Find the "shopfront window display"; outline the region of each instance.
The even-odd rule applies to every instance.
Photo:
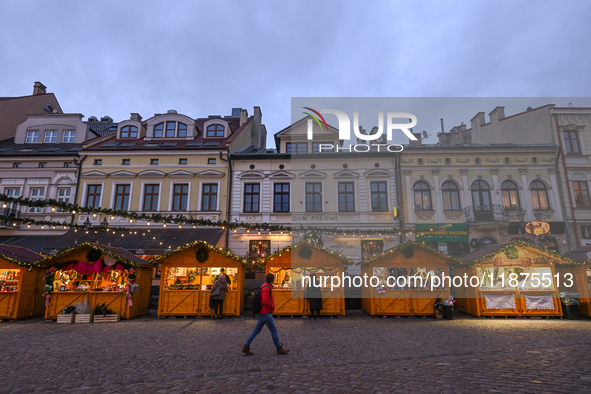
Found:
[[[53,282],[53,291],[76,291],[81,292],[94,291],[117,292],[127,292],[128,273],[124,270],[117,270],[113,269],[105,272],[96,273],[81,273],[73,269],[64,269],[60,270],[56,270]]]
[[[375,287],[377,291],[398,290],[408,290],[408,285],[407,281],[408,269],[404,267],[373,267],[373,275],[379,278],[379,284]],[[393,278],[388,281],[389,277]]]
[[[20,276],[20,269],[11,269],[9,270],[0,270],[0,292],[6,293],[7,292],[18,292],[18,287]]]
[[[516,289],[523,291],[534,291],[538,290],[543,291],[550,290],[554,290],[554,281],[552,275],[551,267],[533,267],[507,266],[505,267],[477,267],[476,270],[477,275],[480,280],[480,290],[493,291],[512,291]]]
[[[445,273],[445,269],[442,267],[432,268],[411,267],[409,274],[409,282],[412,289],[441,289],[447,289],[447,285],[449,281],[444,280]],[[437,277],[440,279],[434,282],[432,287],[431,281],[433,277]],[[434,285],[438,283],[438,286]]]
[[[212,289],[213,285],[221,273],[222,268],[224,268],[228,281],[228,286],[229,290],[238,290],[238,268],[213,267],[166,267],[164,275],[164,290],[199,290],[204,291]]]
[[[338,268],[301,267],[294,268],[282,267],[283,268],[275,267],[271,267],[269,272],[275,274],[275,281],[273,285],[275,289],[288,289],[299,290],[303,289],[302,284],[302,278],[308,276],[312,273],[316,274],[316,284],[318,284],[321,289],[330,289],[331,284],[330,279],[331,276],[338,275]],[[328,277],[325,281],[324,277]]]

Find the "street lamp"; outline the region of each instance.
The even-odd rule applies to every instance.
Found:
[[[521,224],[525,223],[525,211],[521,210],[520,210],[517,214],[518,219],[520,223]]]
[[[91,231],[90,229],[92,225],[92,224],[88,216],[87,217],[83,224],[86,230],[85,232],[85,236],[90,238],[91,242],[95,242],[99,239],[105,236],[106,230],[108,228],[109,224],[105,217],[103,221],[100,224],[100,228],[99,230]]]
[[[541,210],[539,209],[538,209],[534,211],[534,215],[536,219],[538,222],[543,220],[543,214]]]

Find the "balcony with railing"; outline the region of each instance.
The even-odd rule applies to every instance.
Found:
[[[508,221],[507,212],[503,206],[499,204],[491,204],[489,205],[473,206],[469,206],[464,208],[465,218],[466,216],[466,222],[475,222],[479,223],[488,222],[493,222]]]

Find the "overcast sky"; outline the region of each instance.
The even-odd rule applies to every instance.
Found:
[[[55,93],[64,111],[98,116],[109,115],[117,121],[129,118],[129,112],[138,112],[145,118],[172,108],[191,117],[230,114],[232,107],[260,107],[270,136],[291,123],[291,97],[371,97],[440,96],[445,97],[562,96],[589,96],[591,84],[589,40],[591,36],[591,2],[587,1],[294,1],[72,1],[7,1],[0,2],[0,96],[31,95],[34,81],[40,81]],[[463,119],[467,125],[474,114],[471,110]],[[447,114],[432,114],[436,120]],[[488,114],[493,108],[480,109]]]

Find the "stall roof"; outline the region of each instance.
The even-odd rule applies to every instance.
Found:
[[[142,228],[123,232],[109,233],[98,240],[103,245],[108,245],[125,249],[134,252],[139,255],[160,255],[174,249],[191,243],[197,240],[201,240],[213,245],[217,245],[224,233],[224,230],[215,228],[179,229],[156,229]],[[70,230],[50,244],[46,245],[44,250],[48,252],[53,252],[68,248],[75,244],[86,240],[84,233],[80,231]]]
[[[404,250],[411,247],[415,247],[428,252],[432,253],[441,257],[449,261],[450,264],[454,264],[461,263],[461,261],[455,257],[445,254],[439,251],[432,248],[421,242],[411,241],[407,241],[405,242],[385,251],[382,253],[371,257],[362,261],[361,265],[367,265],[387,255],[399,252],[404,252]]]
[[[20,266],[25,266],[30,267],[33,262],[38,260],[44,256],[42,256],[28,249],[21,247],[9,245],[0,244],[0,257],[10,262]]]
[[[520,247],[535,250],[551,258],[556,259],[561,263],[572,264],[581,264],[568,257],[559,254],[555,252],[529,242],[518,240],[514,241],[492,245],[482,248],[460,257],[460,265],[471,265],[476,264],[493,257],[498,254],[512,247]]]
[[[89,247],[93,249],[98,250],[108,255],[132,266],[147,266],[151,267],[154,266],[145,260],[131,253],[124,249],[106,245],[88,242],[83,242],[62,250],[55,254],[49,255],[37,261],[35,264],[46,267],[50,265],[61,256],[68,254],[82,248]]]
[[[306,245],[329,254],[337,258],[342,261],[344,265],[353,265],[354,263],[352,260],[346,257],[341,254],[319,245],[313,242],[307,240],[303,240],[298,243],[293,245],[288,246],[264,257],[256,260],[255,263],[260,264],[264,264],[268,261],[287,252],[290,252],[291,250],[301,246]]]
[[[181,252],[190,248],[198,246],[205,247],[218,253],[220,253],[243,264],[243,265],[247,264],[247,260],[232,253],[222,248],[215,247],[204,241],[199,240],[178,247],[163,254],[163,255],[150,259],[150,263],[155,264],[159,263],[166,258],[170,256]]]
[[[36,253],[40,253],[46,246],[61,237],[58,235],[34,235],[32,236],[0,236],[0,244],[22,247],[30,250]]]
[[[583,246],[574,250],[571,251],[564,254],[564,256],[578,262],[585,261],[587,261],[591,259],[591,245],[587,245],[589,246]]]

